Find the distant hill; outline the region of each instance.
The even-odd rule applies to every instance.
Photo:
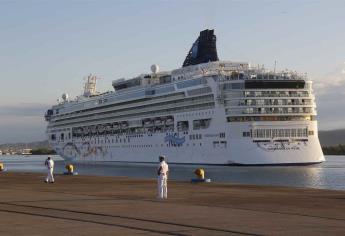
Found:
[[[341,144],[345,144],[345,129],[341,129],[337,130],[321,131],[319,131],[319,137],[321,145],[321,146],[325,147],[326,146],[335,146]]]
[[[49,148],[49,145],[47,140],[43,141],[39,141],[27,143],[12,143],[0,144],[0,150],[7,150],[9,149],[14,150],[18,150],[26,148],[35,149],[45,148]]]

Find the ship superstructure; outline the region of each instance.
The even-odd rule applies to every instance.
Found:
[[[290,71],[268,71],[261,67],[254,67],[245,62],[219,61],[216,48],[216,37],[213,30],[204,30],[193,45],[180,69],[161,72],[156,64],[151,67],[153,72],[129,79],[119,79],[112,82],[114,92],[96,93],[97,78],[91,75],[87,77],[83,95],[69,101],[67,94],[63,94],[63,100],[47,111],[45,117],[48,122],[47,133],[49,143],[59,155],[68,160],[80,161],[119,162],[156,162],[159,155],[166,154],[170,163],[262,165],[293,164],[305,164],[318,163],[324,160],[318,137],[315,99],[312,88],[312,82],[305,75]]]

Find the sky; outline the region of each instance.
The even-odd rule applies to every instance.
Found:
[[[98,90],[103,91],[112,90],[111,81],[120,78],[128,78],[150,71],[151,64],[158,64],[162,70],[169,70],[181,67],[185,56],[201,30],[208,28],[216,30],[218,55],[221,60],[246,61],[272,68],[277,60],[277,69],[289,68],[306,74],[314,81],[320,130],[328,130],[345,128],[345,34],[344,26],[345,18],[345,1],[269,0],[217,0],[144,0],[111,1],[101,0],[61,0],[57,1],[39,0],[0,0],[0,139],[0,143],[37,141],[46,139],[45,132],[46,123],[43,117],[45,111],[65,92],[72,98],[82,93],[83,77],[91,73],[101,78],[98,82]]]

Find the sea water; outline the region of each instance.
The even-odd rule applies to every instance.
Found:
[[[201,167],[205,169],[207,178],[211,178],[213,182],[223,182],[245,184],[263,185],[286,186],[317,188],[345,190],[345,156],[326,156],[326,160],[324,163],[305,166],[233,166],[189,165],[177,165],[169,164],[170,173],[169,177],[174,180],[187,181],[194,177],[194,170]],[[74,163],[75,170],[81,175],[118,176],[125,176],[139,178],[156,178],[156,171],[157,165],[153,164],[118,163],[86,164]],[[17,172],[38,172],[43,173],[47,171],[44,162],[47,156],[37,156],[1,155],[0,159],[5,165],[6,171]],[[55,174],[62,174],[65,170],[65,162],[60,156],[53,156],[55,163]]]

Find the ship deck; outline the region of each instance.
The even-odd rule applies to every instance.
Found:
[[[312,189],[245,185],[212,183],[208,184],[191,184],[187,182],[179,182],[169,181],[169,198],[166,202],[155,199],[156,187],[156,181],[151,179],[135,179],[123,177],[69,176],[58,175],[54,184],[43,184],[44,174],[2,172],[0,176],[1,189],[0,214],[0,233],[6,235],[47,235],[78,235],[257,235],[294,235],[345,235],[345,191],[322,190]]]

